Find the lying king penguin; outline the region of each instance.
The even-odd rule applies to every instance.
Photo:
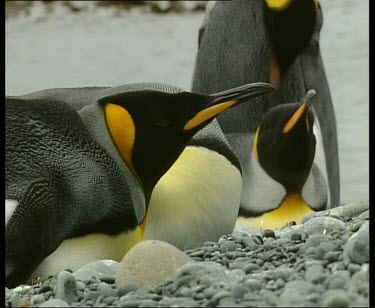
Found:
[[[194,220],[194,215],[204,215],[198,204],[194,204],[183,212],[173,209],[168,198],[170,194],[179,199],[172,202],[190,203],[184,198],[208,198],[213,181],[223,192],[219,191],[219,199],[225,194],[231,194],[238,206],[228,211],[237,213],[241,191],[241,177],[240,166],[217,125],[212,125],[214,116],[251,98],[274,91],[274,87],[266,83],[253,83],[209,95],[186,92],[173,86],[147,83],[112,88],[72,89],[52,90],[56,95],[48,96],[49,90],[18,97],[6,97],[6,157],[6,225],[5,244],[6,266],[6,286],[13,287],[24,282],[31,277],[38,276],[42,278],[68,268],[73,270],[93,260],[102,259],[120,260],[133,245],[146,237],[148,230],[170,223],[167,219],[175,219],[177,225],[185,221]],[[171,171],[171,167],[178,160],[178,165],[156,194],[155,189],[163,176]],[[192,189],[185,194],[179,194],[186,182]],[[200,130],[202,136],[191,142],[191,138]],[[160,217],[169,211],[174,211],[174,216]],[[59,94],[62,90],[76,97],[69,101],[72,96]],[[224,169],[211,174],[219,165]],[[98,100],[95,91],[102,91]],[[207,125],[211,128],[207,131],[201,130]],[[200,169],[200,174],[188,172]],[[79,105],[85,100],[91,103]]]

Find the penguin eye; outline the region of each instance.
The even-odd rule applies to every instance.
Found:
[[[161,119],[159,120],[155,122],[154,121],[155,125],[156,125],[160,127],[166,127],[170,125],[171,124],[171,120],[165,119]]]

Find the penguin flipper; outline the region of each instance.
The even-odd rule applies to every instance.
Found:
[[[301,53],[301,61],[305,85],[306,89],[318,89],[313,107],[319,122],[322,135],[322,139],[324,150],[329,188],[330,192],[330,207],[337,207],[340,203],[340,179],[338,151],[337,131],[336,124],[335,114],[331,98],[330,91],[326,75],[324,70],[324,66],[319,47],[319,33],[323,20],[321,9],[317,10],[317,23],[315,32],[309,44]]]
[[[328,196],[327,193],[327,184],[325,178],[323,174],[317,165],[313,163],[310,173],[303,187],[302,191],[302,195],[304,199],[314,211],[318,211],[326,209]]]
[[[64,196],[57,196],[56,193],[58,191],[52,181],[45,177],[31,182],[26,185],[19,196],[17,205],[6,226],[5,234],[6,286],[13,287],[26,282],[33,271],[45,257],[55,250],[62,241],[65,236],[64,228],[62,226],[66,224],[66,220],[61,218],[68,216],[62,212],[61,215],[50,215],[52,211],[65,208],[59,204]],[[59,217],[59,221],[51,220],[51,217]]]

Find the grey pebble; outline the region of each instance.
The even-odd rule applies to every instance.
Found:
[[[345,266],[343,262],[339,261],[337,262],[333,262],[327,265],[327,268],[330,268],[332,273],[343,270],[345,270]]]
[[[245,266],[246,268],[246,263],[242,262],[231,262],[233,263],[229,263],[229,268],[230,270],[239,269],[244,270]]]
[[[70,306],[66,301],[59,299],[51,299],[41,304],[39,307],[70,307]]]
[[[191,288],[185,287],[181,287],[179,290],[179,294],[184,297],[190,297],[192,294],[193,293]]]
[[[217,246],[217,242],[209,241],[205,241],[207,242],[204,242],[203,246],[205,247],[212,246]]]
[[[276,239],[274,238],[276,238],[275,233],[273,230],[269,229],[266,229],[262,231],[262,232],[263,237],[270,238]]]
[[[248,274],[252,272],[260,269],[260,267],[256,264],[247,264],[247,266],[246,264],[244,268],[243,268],[245,273]]]
[[[369,210],[367,210],[365,211],[356,217],[356,219],[360,220],[361,221],[369,220],[370,216],[369,218]]]
[[[33,305],[37,305],[42,303],[45,302],[45,297],[43,295],[39,294],[35,295],[33,295],[30,300]]]
[[[262,245],[255,241],[254,241],[252,237],[248,237],[244,238],[243,242],[246,248],[250,249],[251,250],[255,250],[261,246]]]
[[[278,280],[276,279],[281,279],[285,281],[287,281],[289,277],[293,271],[292,269],[284,267],[279,267],[274,270],[272,274],[273,279]]]
[[[113,277],[113,281],[114,281],[114,277],[118,266],[118,262],[111,260],[97,260],[99,261],[94,261],[87,264],[83,266],[79,269],[73,273],[73,274],[77,280],[88,281],[93,277],[93,276],[98,278],[99,279],[108,279],[109,277]]]
[[[281,237],[283,238],[279,238],[274,241],[274,243],[278,246],[282,246],[286,245],[290,243],[290,239],[289,238],[285,238]]]
[[[312,213],[305,216],[302,220],[303,224],[304,223],[310,219],[316,217],[322,217],[327,216],[345,218],[352,218],[356,216],[369,209],[369,204],[365,204],[360,202],[361,203],[352,203],[340,206],[330,209],[322,211]]]
[[[306,296],[310,295],[316,291],[316,290],[315,286],[311,283],[307,281],[300,280],[293,280],[295,281],[291,281],[287,282],[280,296],[281,304],[296,304],[305,302]]]
[[[204,298],[204,294],[202,293],[196,293],[198,294],[194,294],[193,298],[197,300],[202,300]]]
[[[285,283],[285,281],[283,279],[279,278],[275,281],[275,287],[278,289],[280,289],[284,287]]]
[[[353,263],[349,263],[347,267],[347,270],[352,274],[353,274],[361,270],[361,266],[357,264]]]
[[[201,257],[203,256],[205,252],[202,250],[197,250],[199,251],[195,251],[189,254],[191,258],[192,257]]]
[[[328,260],[330,262],[334,262],[339,260],[340,256],[340,253],[342,252],[336,251],[329,251],[325,253],[323,257],[323,260]]]
[[[360,271],[358,272],[357,272],[351,276],[352,282],[355,284],[368,284],[369,282],[369,274],[368,272]]]
[[[228,258],[233,259],[242,258],[246,256],[246,252],[240,251],[228,251],[230,252],[225,252],[225,256]]]
[[[52,297],[53,297],[53,293],[54,295],[53,291],[49,291],[45,292],[44,296],[46,300],[47,300]]]
[[[278,297],[272,291],[263,289],[263,290],[260,291],[260,295],[262,299],[264,299],[267,304],[271,306],[276,306],[278,303]]]
[[[322,260],[324,257],[326,253],[331,252],[335,249],[335,245],[330,242],[323,242],[314,248],[314,254],[317,259]]]
[[[154,307],[158,306],[158,302],[154,301],[155,300],[146,299],[145,300],[141,300],[141,301],[138,306],[139,307]]]
[[[305,272],[305,280],[314,283],[321,283],[325,278],[323,265],[314,265],[312,266],[308,267],[306,271]]]
[[[110,284],[114,284],[115,282],[115,275],[111,274],[107,274],[103,273],[98,277],[100,281]]]
[[[310,219],[304,223],[304,231],[305,231],[307,235],[318,234],[322,234],[325,232],[326,234],[330,234],[334,231],[340,230],[344,230],[345,228],[345,223],[342,221],[338,219],[331,217],[315,217]]]
[[[137,286],[131,283],[123,283],[117,290],[117,296],[121,297],[122,296],[128,294],[129,292],[137,290],[138,288]]]
[[[348,282],[348,279],[339,275],[329,276],[326,282],[327,288],[330,289],[344,289]]]
[[[96,299],[94,304],[92,305],[96,306],[101,303],[102,303],[103,298],[100,294],[99,298],[98,296],[97,299]]]
[[[138,307],[140,305],[141,301],[142,300],[135,299],[133,300],[119,301],[116,305],[116,307]]]
[[[322,306],[325,307],[348,307],[350,302],[349,298],[346,292],[342,290],[329,290],[322,294],[323,301],[322,299]]]
[[[97,291],[87,291],[89,292],[85,293],[85,300],[90,301],[88,300],[93,300],[95,301],[101,294]]]
[[[86,286],[82,281],[77,281],[77,288],[80,292],[81,291],[85,290]]]
[[[116,297],[112,296],[108,296],[110,297],[107,297],[103,299],[103,303],[108,304],[106,305],[111,305],[116,299]]]
[[[47,292],[52,290],[50,286],[51,285],[45,284],[43,285],[39,288],[37,292],[38,294]]]
[[[243,297],[243,300],[246,301],[259,301],[260,299],[260,295],[252,292],[250,292],[246,293]]]
[[[301,251],[305,251],[309,248],[318,246],[320,243],[328,241],[328,239],[325,235],[319,234],[314,234],[309,236],[304,244],[301,249]]]
[[[104,282],[102,282],[98,284],[97,291],[104,297],[115,296],[115,290],[108,284]]]
[[[366,221],[357,232],[350,237],[348,241],[345,245],[343,255],[345,260],[354,263],[358,264],[362,264],[368,262],[369,260],[369,223],[370,222]]]
[[[235,298],[242,298],[244,294],[245,294],[250,291],[249,287],[248,287],[243,284],[237,283],[233,285],[232,286],[230,292],[232,297]]]
[[[205,289],[204,289],[203,293],[205,297],[209,299],[211,298],[222,289],[216,286],[215,288],[215,285],[213,285],[209,287]]]
[[[230,297],[231,295],[231,293],[229,291],[223,290],[215,294],[212,298],[212,300],[217,302],[221,300],[222,298],[226,297]]]
[[[236,242],[230,241],[225,241],[221,243],[220,248],[220,252],[235,251],[236,249],[241,247],[241,245],[234,243]]]
[[[187,297],[172,298],[168,297],[162,297],[164,298],[160,300],[159,303],[160,306],[171,307],[194,307],[199,306],[197,302],[191,298]]]
[[[293,241],[301,241],[302,239],[302,232],[293,232],[290,236],[290,240]]]
[[[349,230],[353,232],[357,232],[360,228],[363,225],[364,221],[355,221],[349,226]]]
[[[62,271],[58,274],[57,279],[55,295],[55,298],[63,300],[70,304],[77,301],[78,296],[78,292],[76,279],[73,274],[67,271]]]
[[[245,285],[249,287],[251,291],[257,291],[261,289],[262,285],[260,281],[256,279],[247,279],[244,283]]]

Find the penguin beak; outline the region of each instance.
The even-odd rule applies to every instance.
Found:
[[[292,129],[295,125],[302,117],[305,113],[307,116],[307,111],[311,105],[312,101],[312,98],[316,95],[316,91],[314,89],[310,89],[305,95],[302,99],[300,104],[302,104],[300,106],[293,114],[290,118],[285,125],[283,129],[283,133],[287,133],[292,130]]]
[[[183,129],[186,130],[190,130],[195,128],[229,108],[240,103],[244,102],[249,99],[272,92],[276,90],[276,88],[270,84],[261,82],[253,83],[212,94],[208,96],[209,104],[206,108],[200,111],[192,118],[186,123]]]
[[[305,108],[307,111],[310,106],[312,102],[312,98],[314,98],[316,94],[316,91],[314,89],[310,89],[301,100],[302,104],[305,104]]]

